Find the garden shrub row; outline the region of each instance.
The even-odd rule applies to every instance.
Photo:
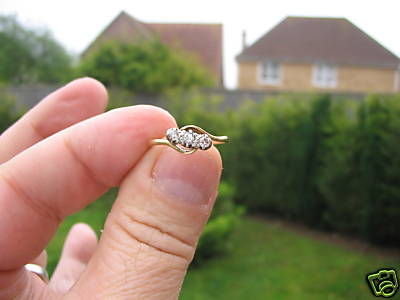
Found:
[[[245,102],[239,109],[221,111],[219,99],[207,99],[199,95],[186,99],[175,97],[170,106],[181,124],[194,123],[216,134],[229,134],[231,143],[220,147],[224,162],[224,179],[235,187],[235,198],[238,203],[247,207],[250,212],[272,214],[292,220],[302,222],[314,228],[343,233],[361,238],[374,243],[400,246],[400,95],[379,95],[369,96],[362,100],[339,98],[332,99],[330,95],[296,95],[290,94],[267,99],[262,103]]]

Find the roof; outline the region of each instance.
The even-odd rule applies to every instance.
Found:
[[[174,47],[178,47],[194,55],[204,67],[214,74],[217,80],[222,84],[222,24],[194,24],[172,23],[145,23],[136,19],[122,11],[103,31],[82,54],[84,56],[94,48],[102,41],[113,40],[124,42],[136,42],[139,40],[144,40],[159,37],[161,41],[170,46]]]
[[[99,35],[87,48],[81,55],[84,56],[99,44],[104,41],[112,40],[116,41],[125,42],[132,42],[137,41],[143,39],[147,39],[151,38],[152,34],[146,26],[141,22],[130,16],[124,12],[121,12]]]
[[[400,59],[348,20],[344,18],[320,18],[298,17],[287,17],[263,36],[251,46],[245,49],[237,57],[237,61],[255,61],[268,59],[275,60],[293,62],[313,62],[320,61],[329,63],[368,66],[395,68],[399,65]]]
[[[168,45],[177,46],[192,53],[196,54],[201,63],[209,70],[219,78],[222,80],[222,24],[198,24],[146,23],[147,27],[158,35],[162,42]]]

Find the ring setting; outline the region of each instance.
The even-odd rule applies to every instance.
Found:
[[[170,147],[176,150],[181,153],[186,154],[190,154],[195,152],[198,150],[206,150],[210,149],[212,145],[216,144],[220,144],[228,142],[228,136],[215,136],[207,132],[203,129],[197,126],[193,125],[187,125],[180,128],[169,128],[166,132],[165,139],[156,139],[151,142],[155,145],[165,145]]]

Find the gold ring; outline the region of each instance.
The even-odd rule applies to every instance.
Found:
[[[44,268],[39,265],[35,264],[26,264],[24,268],[31,272],[35,274],[46,283],[50,282],[49,281],[49,276],[47,272]]]
[[[170,147],[181,153],[186,154],[191,154],[199,150],[205,150],[210,149],[212,145],[219,144],[228,143],[228,136],[215,136],[207,132],[203,129],[197,126],[193,125],[187,125],[180,128],[169,128],[166,132],[165,138],[161,139],[156,139],[152,140],[152,145],[165,145]]]

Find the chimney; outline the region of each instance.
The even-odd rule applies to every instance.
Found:
[[[246,32],[244,29],[242,32],[242,50],[243,50],[247,48],[246,36]]]

